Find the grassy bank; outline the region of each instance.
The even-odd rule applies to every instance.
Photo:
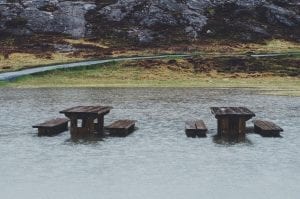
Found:
[[[54,71],[42,74],[23,77],[13,82],[1,85],[7,87],[20,87],[24,88],[47,87],[188,87],[223,88],[242,88],[260,90],[264,93],[273,94],[300,96],[300,77],[276,76],[270,73],[223,73],[212,70],[208,72],[203,72],[199,73],[194,71],[193,65],[188,65],[185,60],[178,59],[175,66],[172,61],[160,61],[159,63],[151,61],[115,63],[106,65],[89,67],[73,70],[64,70]]]
[[[300,43],[281,40],[270,40],[258,43],[244,43],[222,40],[210,40],[196,41],[192,43],[180,43],[147,47],[105,40],[76,40],[59,36],[38,36],[22,38],[1,37],[0,42],[0,72],[14,71],[26,68],[58,63],[75,62],[90,59],[102,59],[106,57],[131,56],[141,56],[157,54],[190,53],[200,55],[190,59],[184,59],[153,61],[144,61],[128,62],[69,70],[54,71],[37,75],[27,76],[10,83],[0,82],[0,87],[194,87],[227,88],[243,88],[261,90],[266,93],[275,94],[300,96],[300,77],[300,59],[299,55],[268,58],[255,58],[247,56],[239,56],[240,54],[300,52]],[[232,57],[222,57],[226,54]]]
[[[82,39],[76,40],[59,36],[53,36],[49,35],[19,38],[5,37],[0,38],[0,72],[14,71],[26,68],[52,64],[73,62],[91,59],[101,59],[110,57],[129,56],[142,56],[162,54],[183,53],[205,54],[209,56],[224,54],[258,53],[275,52],[285,53],[290,52],[300,52],[300,44],[293,42],[281,40],[270,40],[259,43],[244,43],[222,40],[212,40],[198,41],[191,43],[180,43],[156,46],[141,46],[130,44],[119,43],[114,41],[104,40],[88,40]]]

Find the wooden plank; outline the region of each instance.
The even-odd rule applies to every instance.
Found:
[[[74,107],[60,111],[60,113],[77,114],[103,114],[110,111],[113,108],[109,106],[77,106],[75,107]]]
[[[246,116],[228,116],[224,117],[219,117],[218,120],[218,135],[223,136],[243,136],[245,135],[246,127],[246,122],[248,119],[248,117]]]
[[[207,128],[204,122],[202,121],[204,120],[198,120],[196,121],[195,122],[196,128],[200,130],[207,131]]]
[[[53,136],[63,132],[67,130],[68,128],[68,122],[69,120],[65,118],[56,118],[37,125],[34,125],[33,128],[38,128],[38,136]]]
[[[230,124],[229,118],[227,117],[223,118],[218,119],[218,134],[221,135],[228,135],[229,133],[230,127],[229,123]]]
[[[186,121],[185,126],[186,131],[188,128],[188,130],[192,130],[195,129],[193,130],[197,129],[195,122],[196,121]]]
[[[135,124],[136,121],[132,120],[119,120],[114,122],[108,126],[106,127],[109,128],[116,128],[127,129],[134,124]]]
[[[51,120],[50,120],[43,123],[42,123],[32,126],[34,128],[49,128],[54,127],[58,125],[63,124],[69,121],[69,119],[65,118],[56,118]]]
[[[224,115],[230,116],[234,115],[245,116],[255,116],[255,114],[247,108],[245,107],[212,107],[210,108],[213,115],[214,114],[216,116],[226,116]]]
[[[134,131],[136,121],[134,120],[120,120],[113,122],[113,123],[106,127],[109,131],[110,132],[110,136],[123,137],[127,136],[128,135]]]
[[[189,137],[194,137],[192,138],[199,137],[206,137],[206,134],[207,130],[206,126],[203,121],[204,120],[197,120],[195,121],[186,121],[185,124],[185,132],[188,138]]]
[[[263,120],[255,120],[254,122],[253,120],[254,126],[254,132],[259,134],[264,137],[280,137],[280,132],[284,131],[283,130],[283,129],[274,123],[269,121]]]
[[[254,122],[253,120],[254,125],[262,129],[262,130],[269,131],[267,130],[271,131],[272,130],[277,131],[281,131],[282,133],[283,129],[274,123],[269,121],[263,120],[255,120]]]

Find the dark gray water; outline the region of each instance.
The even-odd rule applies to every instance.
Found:
[[[262,198],[295,199],[300,197],[300,98],[259,95],[253,91],[233,90],[185,89],[14,89],[2,88],[0,95],[0,198],[19,199],[46,199],[50,198],[81,199],[111,198],[116,199],[146,199],[161,198],[166,199],[233,198]],[[64,133],[56,137],[46,138],[38,138],[31,125],[59,116],[58,111],[77,105],[99,105],[111,105],[115,108],[106,117],[106,124],[117,119],[128,118],[138,120],[138,130],[126,138],[108,138],[103,141],[78,143],[69,142],[70,133]],[[269,119],[279,124],[285,131],[282,138],[263,138],[255,134],[247,134],[248,142],[232,144],[219,144],[212,138],[216,131],[216,121],[209,111],[209,106],[246,106],[257,114],[257,118]],[[203,139],[193,139],[185,137],[184,128],[184,120],[202,117],[210,130],[208,137]]]

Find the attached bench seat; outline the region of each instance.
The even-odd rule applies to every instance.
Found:
[[[254,125],[254,132],[259,134],[264,137],[280,137],[280,132],[283,132],[283,129],[274,123],[269,121],[263,120],[255,120],[253,121]]]
[[[185,132],[188,138],[189,137],[193,137],[191,138],[200,137],[206,137],[207,128],[203,120],[198,120],[194,121],[186,121],[185,126]]]
[[[106,127],[106,130],[107,128],[110,134],[110,136],[121,137],[125,137],[134,131],[135,127],[136,120],[119,120],[114,122],[113,123]]]
[[[34,125],[33,128],[38,128],[38,136],[53,136],[68,130],[68,125],[69,119],[63,118],[57,118],[50,120],[40,124]]]

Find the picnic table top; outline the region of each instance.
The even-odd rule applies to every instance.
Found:
[[[249,116],[254,117],[255,115],[255,113],[254,113],[247,108],[245,107],[212,107],[210,108],[213,115],[214,114],[216,116]]]
[[[94,114],[99,115],[106,114],[114,107],[106,106],[76,106],[74,107],[60,111],[60,113],[69,114]]]

